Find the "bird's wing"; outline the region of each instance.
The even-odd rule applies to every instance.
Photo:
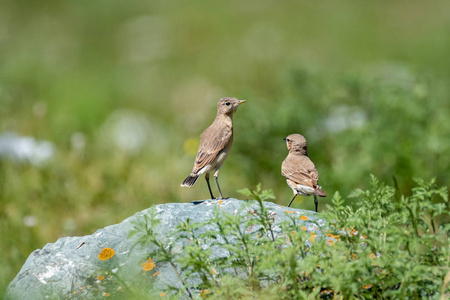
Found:
[[[319,176],[317,171],[313,163],[308,156],[288,155],[288,157],[283,161],[282,166],[282,175],[289,179],[297,184],[300,184],[316,188]]]
[[[197,154],[195,163],[193,173],[196,173],[206,166],[212,163],[216,158],[221,151],[231,146],[233,134],[231,128],[227,127],[219,129],[216,127],[211,126],[202,133],[200,143],[199,149]]]

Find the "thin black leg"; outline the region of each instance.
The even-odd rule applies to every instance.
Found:
[[[314,195],[315,210],[317,213],[318,211],[318,200],[316,195]]]
[[[224,198],[221,191],[218,180],[218,176],[215,176],[215,178],[218,189],[220,196],[218,199],[227,199],[229,198]]]
[[[210,185],[209,178],[209,174],[206,174],[205,177],[208,187],[211,197],[211,199],[215,199],[215,197],[213,195]]]
[[[296,193],[290,202],[288,206],[289,208],[290,206],[296,197],[297,195]]]

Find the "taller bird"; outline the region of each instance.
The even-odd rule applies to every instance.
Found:
[[[217,114],[215,119],[211,125],[200,135],[200,143],[193,169],[190,175],[185,179],[181,185],[183,187],[190,187],[194,185],[198,179],[200,175],[205,174],[205,177],[211,197],[212,199],[216,199],[213,195],[209,181],[210,173],[214,171],[214,176],[220,196],[218,199],[224,199],[219,185],[218,178],[219,170],[225,161],[230,151],[233,140],[233,129],[232,118],[239,105],[245,102],[245,100],[240,100],[236,98],[228,97],[220,99],[217,105]]]
[[[283,161],[281,171],[282,175],[286,178],[287,183],[294,193],[294,196],[287,207],[289,207],[297,195],[309,196],[314,195],[315,210],[318,211],[318,203],[317,196],[324,197],[327,195],[318,184],[319,176],[314,164],[307,155],[307,143],[305,138],[299,134],[291,134],[284,139],[286,142],[289,153],[285,160]]]

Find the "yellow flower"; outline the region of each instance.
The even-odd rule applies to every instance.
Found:
[[[201,297],[202,297],[206,296],[210,294],[210,291],[206,289],[205,289],[201,291],[199,295]]]
[[[159,294],[161,295],[159,296],[163,297],[167,294],[164,292],[163,292]]]
[[[221,204],[224,202],[221,200],[219,200],[218,203]]]
[[[110,295],[110,293],[103,293],[103,295],[102,293],[103,297],[109,297]]]
[[[99,259],[103,261],[107,260],[111,258],[115,255],[115,251],[113,249],[109,248],[103,248],[99,255],[98,256]]]
[[[285,212],[290,213],[295,213],[297,212],[286,210],[285,211]]]
[[[300,216],[299,218],[304,221],[307,221],[309,218],[305,216]]]
[[[106,278],[104,276],[100,275],[98,275],[97,278],[97,280],[103,280]]]
[[[148,261],[141,264],[142,266],[144,271],[148,271],[152,270],[155,266],[155,264],[153,263],[151,258],[150,258],[147,260]]]
[[[157,272],[153,274],[153,278],[154,277],[161,275],[161,272]]]
[[[300,228],[303,229],[301,230],[307,231],[307,228],[304,226]]]

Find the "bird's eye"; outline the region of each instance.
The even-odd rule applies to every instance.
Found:
[[[230,102],[226,102],[225,104],[226,106],[230,106],[231,103]]]
[[[286,138],[286,141],[289,142],[290,142],[290,139]]]

